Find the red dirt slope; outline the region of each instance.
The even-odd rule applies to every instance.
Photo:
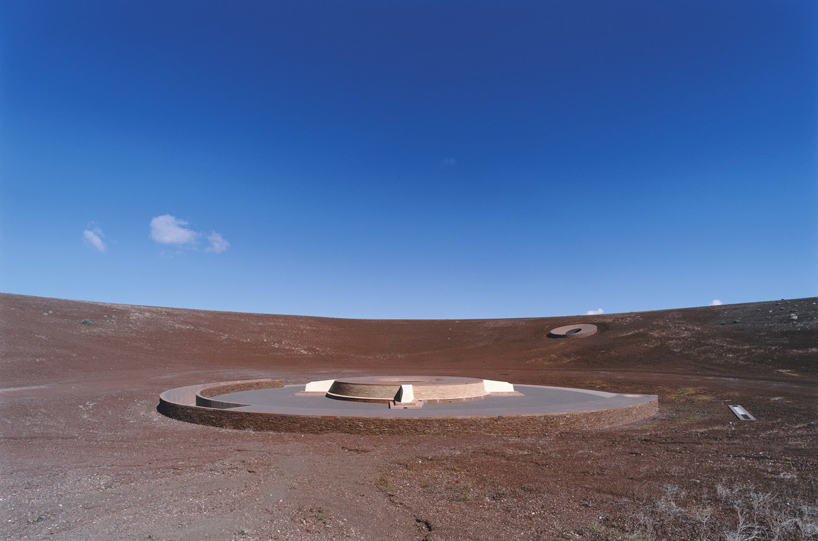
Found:
[[[373,321],[213,312],[81,302],[0,294],[0,428],[0,521],[4,538],[61,539],[290,539],[329,538],[377,539],[614,538],[634,534],[649,538],[779,534],[794,539],[818,532],[818,428],[818,303],[809,299],[613,315],[495,320]],[[461,375],[530,384],[561,385],[660,395],[660,416],[638,426],[603,431],[521,435],[507,439],[274,434],[232,431],[185,424],[160,416],[155,410],[160,391],[186,384],[277,376],[291,383],[355,374]],[[572,323],[595,323],[600,332],[584,339],[548,339],[549,329]],[[725,404],[743,404],[759,421],[739,423]]]

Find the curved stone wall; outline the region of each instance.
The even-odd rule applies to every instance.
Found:
[[[406,376],[402,377],[382,376],[336,379],[327,393],[331,398],[381,402],[389,402],[394,401],[402,385],[411,385],[415,400],[442,402],[445,401],[479,399],[489,395],[482,379],[458,377],[442,377]]]
[[[283,382],[276,380],[251,380],[253,381],[197,385],[172,389],[161,394],[158,410],[164,415],[181,421],[223,428],[281,432],[310,433],[336,432],[358,434],[426,434],[431,435],[482,434],[520,436],[536,432],[576,429],[593,429],[628,424],[649,418],[658,412],[658,399],[654,396],[640,404],[589,411],[553,414],[418,418],[290,415],[253,412],[196,405],[197,395],[204,397],[222,394],[225,387],[228,391],[281,387]]]

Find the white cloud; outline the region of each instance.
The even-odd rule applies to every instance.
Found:
[[[83,232],[83,238],[86,244],[100,252],[107,252],[107,246],[103,239],[105,235],[103,233],[101,229],[90,224]]]
[[[207,236],[210,246],[204,250],[210,252],[220,253],[225,251],[231,244],[223,238],[220,234],[215,232],[211,232],[211,234]]]
[[[150,224],[152,239],[160,244],[177,245],[186,245],[193,249],[198,249],[202,237],[207,238],[208,246],[203,250],[207,252],[220,253],[228,249],[230,243],[220,234],[214,231],[207,235],[189,228],[189,222],[168,214],[152,218]]]
[[[601,308],[599,308],[595,310],[591,310],[587,311],[585,315],[599,315],[604,313],[604,310]]]
[[[455,158],[449,157],[445,157],[447,158],[444,158],[441,165],[450,167],[456,165],[456,161]]]
[[[721,300],[718,299],[714,299],[710,304],[710,306],[718,306],[723,304]]]
[[[168,214],[152,218],[150,223],[151,233],[151,238],[157,242],[163,244],[186,244],[194,242],[199,234],[192,230],[185,227],[188,223],[187,221],[178,219]]]

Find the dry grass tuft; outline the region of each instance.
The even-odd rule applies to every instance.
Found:
[[[818,539],[818,507],[799,501],[793,501],[779,495],[756,491],[754,487],[741,485],[732,487],[717,485],[713,495],[705,493],[691,499],[680,487],[667,486],[662,489],[666,493],[655,503],[646,507],[636,518],[628,534],[646,539],[688,538],[711,539],[724,539],[728,541],[747,541],[755,539],[789,540]]]

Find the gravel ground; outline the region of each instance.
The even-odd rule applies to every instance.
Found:
[[[445,321],[367,321],[198,311],[91,303],[0,294],[0,536],[5,539],[594,539],[818,539],[818,299],[806,299],[641,313],[557,318]],[[521,383],[660,395],[660,412],[654,419],[614,429],[527,434],[510,437],[462,436],[397,436],[288,434],[228,430],[183,423],[157,414],[158,394],[167,389],[197,383],[275,377],[292,384],[344,375],[409,373],[476,377]],[[548,339],[550,329],[575,322],[597,324],[599,333],[584,339]],[[726,405],[742,404],[758,421],[739,421]]]

